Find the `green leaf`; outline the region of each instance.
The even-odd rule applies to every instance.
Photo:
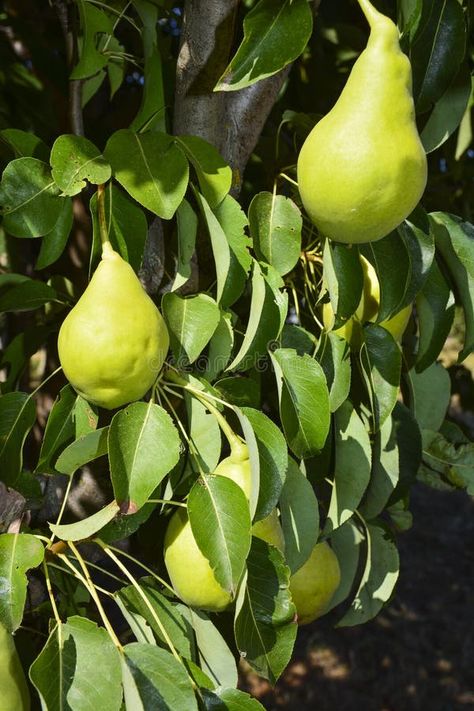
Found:
[[[126,664],[131,676],[124,678],[124,691],[126,708],[135,711],[147,711],[151,709],[158,711],[199,711],[190,680],[183,665],[168,652],[156,646],[147,645],[138,643],[132,643],[124,647]]]
[[[397,549],[390,533],[381,523],[373,522],[365,524],[365,529],[368,551],[364,569],[358,589],[350,608],[339,622],[337,626],[353,626],[364,623],[375,617],[391,596],[398,578],[399,570],[399,558]]]
[[[238,584],[244,568],[246,558],[250,548],[251,538],[251,521],[247,500],[243,491],[234,481],[223,476],[214,476],[204,475],[195,483],[190,492],[187,503],[190,523],[197,544],[204,556],[208,559],[216,579],[223,589],[235,596]]]
[[[301,241],[302,219],[300,211],[292,200],[281,195],[273,194],[269,192],[260,192],[253,198],[249,208],[249,225],[255,251],[259,259],[272,265],[280,275],[284,275],[291,271],[299,260],[301,249]]]
[[[81,467],[87,463],[107,454],[108,450],[108,427],[104,427],[97,430],[93,431],[81,436],[64,449],[56,461],[55,468],[59,472],[67,475],[71,475]]]
[[[159,8],[153,3],[142,0],[134,0],[134,8],[138,13],[142,21],[142,27],[140,32],[143,45],[144,67],[144,84],[141,104],[138,112],[130,126],[132,130],[139,131],[146,127],[151,130],[166,131],[166,100],[164,90],[162,61],[157,31],[159,31],[158,21],[159,17]]]
[[[455,314],[455,301],[454,296],[437,262],[434,260],[427,280],[423,288],[417,297],[416,301],[419,332],[419,340],[416,367],[420,372],[436,361],[445,343],[451,329]],[[468,335],[473,336],[474,332],[470,331]]]
[[[364,538],[352,519],[348,520],[331,534],[331,546],[338,559],[341,573],[341,578],[340,583],[331,600],[326,612],[328,612],[347,599],[354,585],[358,569],[362,546],[364,542]]]
[[[272,359],[278,384],[280,416],[287,441],[293,452],[299,457],[308,457],[316,454],[323,448],[329,429],[330,420],[329,403],[329,395],[324,374],[320,365],[312,358],[307,355],[299,356],[293,349],[279,349],[272,353]]]
[[[466,489],[469,495],[474,495],[474,444],[470,442],[464,443],[452,443],[442,434],[424,430],[423,435],[423,465],[435,471],[446,481],[457,488]]]
[[[197,136],[180,136],[176,139],[182,147],[185,153],[195,169],[201,191],[210,208],[215,208],[220,204],[229,191],[232,183],[232,170],[214,146],[201,138]]]
[[[327,332],[323,331],[320,337],[315,358],[320,364],[324,372],[329,389],[329,400],[331,412],[335,412],[344,402],[347,398],[349,394],[351,382],[351,372],[350,349],[345,339],[341,338],[333,332]]]
[[[426,153],[430,153],[445,143],[458,127],[461,122],[471,97],[471,77],[468,65],[464,63],[451,84],[436,104],[421,134],[421,139]]]
[[[23,447],[27,436],[36,421],[36,410],[34,400],[24,392],[13,392],[0,396],[0,479],[8,486],[13,486],[22,469],[23,459]]]
[[[87,139],[81,136],[66,134],[58,137],[54,143],[51,152],[50,162],[52,170],[52,176],[56,184],[61,190],[63,194],[71,196],[78,194],[86,187],[86,181],[97,185],[107,182],[111,176],[111,168],[95,145]]]
[[[285,543],[285,559],[293,575],[307,560],[317,542],[319,534],[319,513],[318,502],[310,483],[301,471],[294,460],[290,459],[287,473],[280,500],[280,511]]]
[[[180,442],[178,433],[170,417],[164,409],[150,401],[149,403],[137,402],[120,411],[114,416],[110,425],[108,441],[110,472],[115,497],[122,510],[131,513],[141,508],[165,476],[178,463]]]
[[[335,328],[342,326],[355,312],[359,304],[362,294],[364,279],[362,267],[358,253],[349,246],[335,243],[328,240],[325,244],[323,254],[324,276],[324,283],[329,293],[333,311],[336,316]]]
[[[323,533],[328,534],[346,522],[352,515],[357,508],[369,483],[371,470],[371,460],[372,454],[369,436],[363,423],[350,402],[346,401],[335,414],[334,419],[335,445],[335,473],[327,517]]]
[[[185,393],[185,399],[188,418],[188,433],[199,460],[200,468],[207,473],[212,473],[216,467],[220,458],[222,445],[221,438],[221,431],[216,419],[213,414],[209,413],[205,407],[197,398],[193,397],[188,393]],[[191,460],[192,465],[194,456]]]
[[[70,385],[66,385],[61,390],[53,405],[49,414],[42,442],[38,463],[35,472],[54,474],[59,470],[55,466],[57,458],[65,448],[69,444],[78,436],[76,419],[79,402],[83,400]],[[95,429],[95,421],[91,420],[91,429]]]
[[[0,131],[0,138],[4,143],[10,147],[14,154],[15,158],[28,157],[33,157],[43,161],[47,162],[49,158],[49,148],[40,138],[29,132],[14,128],[7,128]]]
[[[145,504],[140,510],[133,514],[119,514],[100,531],[100,539],[106,543],[111,543],[122,540],[129,537],[139,529],[141,525],[148,520],[156,507],[156,504]]]
[[[63,202],[59,195],[59,191],[52,178],[49,166],[36,158],[26,157],[11,161],[4,170],[0,187],[0,205],[3,216],[3,226],[7,232],[17,237],[39,237],[52,231],[58,221],[63,207]]]
[[[243,227],[247,222],[237,202],[229,196],[223,202],[217,215],[213,212],[203,196],[196,192],[196,196],[207,225],[216,267],[217,285],[217,302],[225,309],[232,305],[243,292],[248,273],[251,265],[251,258],[248,252],[247,238],[243,232]]]
[[[430,217],[434,229],[437,248],[441,254],[455,286],[456,292],[463,308],[465,321],[464,347],[458,358],[459,363],[465,359],[474,349],[474,228],[470,223],[464,222],[458,217],[444,213],[433,213]]]
[[[82,42],[82,47],[80,59],[70,75],[70,79],[74,80],[85,79],[95,74],[107,64],[108,58],[106,54],[100,52],[97,47],[101,36],[106,35],[111,35],[113,31],[113,27],[112,22],[105,12],[86,0],[78,0],[78,4],[81,22]]]
[[[107,524],[114,519],[119,511],[119,505],[114,501],[109,504],[92,515],[70,524],[55,525],[50,523],[49,527],[53,534],[59,538],[66,541],[75,541],[84,540],[92,537]]]
[[[116,179],[135,200],[155,214],[165,219],[171,219],[184,197],[188,183],[189,173],[188,162],[172,136],[157,132],[137,134],[127,129],[122,129],[113,134],[107,143],[104,153],[105,158],[110,162]]]
[[[120,655],[105,629],[99,627],[92,621],[82,617],[69,617],[66,623],[60,623],[54,627],[45,646],[30,668],[30,678],[39,694],[43,708],[49,711],[72,711],[77,708],[86,711],[92,711],[99,708],[104,711],[120,711],[122,699]]]
[[[274,684],[291,659],[297,628],[295,620],[296,611],[289,592],[289,571],[279,550],[254,536],[249,557],[247,562],[248,570],[247,584],[241,586],[237,602],[234,626],[236,644],[240,653],[257,673]]]
[[[250,424],[254,435],[258,453],[259,475],[259,492],[254,519],[259,520],[267,516],[277,503],[284,483],[289,461],[285,439],[279,428],[261,411],[247,407],[242,407],[241,411]]]
[[[244,38],[234,57],[217,84],[214,91],[233,91],[241,89],[277,72],[297,58],[303,51],[312,33],[312,13],[307,0],[283,0],[276,6],[273,0],[260,0],[244,19]]]
[[[56,290],[43,282],[27,279],[11,288],[0,296],[0,312],[17,312],[35,310],[48,303],[53,302],[64,303],[64,299],[60,296]]]
[[[221,312],[219,323],[209,343],[208,361],[206,368],[206,378],[212,383],[216,378],[227,366],[230,360],[234,343],[234,332],[232,324],[232,314],[228,312]]]
[[[28,580],[26,575],[27,571],[40,565],[43,560],[44,552],[44,546],[35,536],[24,533],[6,533],[0,535],[0,622],[11,634],[21,625],[26,598]]]
[[[401,373],[401,352],[398,345],[390,333],[383,328],[374,324],[369,324],[364,327],[364,337],[365,341],[360,352],[360,360],[363,376],[365,380],[373,421],[373,431],[377,431],[389,416],[393,409],[397,400]]]
[[[236,687],[238,682],[238,674],[233,652],[229,648],[226,642],[217,628],[203,611],[190,608],[186,608],[190,623],[194,631],[197,650],[197,658],[202,669],[214,683],[217,688]]]
[[[457,0],[437,0],[423,8],[422,18],[410,49],[410,56],[413,73],[414,94],[417,113],[425,113],[441,97],[448,88],[456,75],[465,52],[466,36],[466,27],[464,19],[463,9]]]
[[[40,252],[36,262],[35,269],[40,270],[45,268],[57,261],[63,252],[73,225],[73,209],[72,200],[68,199],[64,199],[59,217],[55,225],[51,231],[44,235],[42,239]]]
[[[192,259],[195,249],[198,224],[198,219],[196,214],[188,201],[184,199],[178,208],[176,213],[177,221],[177,258],[176,275],[172,286],[171,291],[175,291],[183,286],[190,279],[192,272]]]
[[[264,711],[264,707],[257,700],[241,690],[233,688],[220,691],[218,695],[211,691],[204,691],[203,696],[206,711]]]
[[[314,335],[300,326],[292,324],[285,324],[280,337],[280,344],[282,348],[288,348],[296,350],[299,356],[306,354],[313,356],[317,349],[317,341]]]
[[[169,330],[171,346],[178,365],[183,365],[182,360],[193,364],[207,344],[217,328],[220,318],[219,308],[214,300],[206,294],[202,293],[189,297],[183,298],[174,293],[168,293],[163,296],[162,305],[163,314]]]
[[[139,579],[138,583],[144,596],[143,598],[134,585],[123,587],[115,593],[115,598],[121,600],[128,611],[140,614],[147,623],[153,632],[160,645],[168,649],[168,643],[166,637],[171,640],[177,651],[185,657],[192,658],[192,644],[190,638],[190,629],[186,619],[181,613],[180,609],[163,595],[156,587],[156,582],[149,576]]]
[[[144,213],[130,197],[116,185],[109,183],[106,188],[104,197],[105,217],[107,229],[107,236],[112,245],[133,268],[137,274],[141,266],[148,230],[147,220]],[[91,257],[91,266],[95,267],[101,257],[101,243],[97,204],[97,192],[91,197],[90,206],[93,223],[93,253]]]
[[[450,401],[451,391],[451,381],[448,373],[441,363],[434,363],[422,372],[418,372],[412,368],[407,374],[407,379],[410,395],[410,409],[420,428],[435,431],[439,430],[445,418]]]
[[[49,335],[56,330],[56,326],[52,324],[46,325],[34,325],[24,331],[13,338],[3,352],[0,358],[0,368],[6,369],[8,374],[1,387],[2,392],[6,393],[14,390],[18,380],[28,364],[30,359],[46,341]]]
[[[259,358],[267,354],[269,345],[279,336],[285,322],[288,306],[288,296],[279,290],[283,284],[279,275],[270,266],[265,267],[254,260],[252,278],[252,294],[249,315],[245,335],[239,350],[226,370],[246,370],[252,367]]]

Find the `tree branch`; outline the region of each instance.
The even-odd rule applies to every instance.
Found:
[[[74,11],[75,8],[69,4],[67,0],[53,0],[53,5],[56,11],[63,33],[66,49],[67,64],[71,71],[77,61],[77,17]],[[82,80],[69,80],[69,121],[72,132],[76,135],[84,136],[84,129],[82,107]]]

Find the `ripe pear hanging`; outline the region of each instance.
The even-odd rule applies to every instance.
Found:
[[[314,128],[303,145],[298,160],[298,180],[301,199],[310,218],[324,236],[343,243],[363,243],[381,239],[398,226],[416,207],[425,189],[427,177],[426,156],[416,127],[412,88],[411,64],[400,48],[398,30],[393,22],[374,8],[369,0],[358,0],[371,29],[367,46],[355,63],[345,86],[335,106]]]
[[[169,337],[165,322],[157,308],[145,291],[131,266],[113,249],[108,241],[103,244],[102,259],[82,296],[63,322],[58,336],[58,352],[63,371],[77,392],[89,401],[108,409],[116,408],[142,397],[155,381],[165,359],[169,345]]]

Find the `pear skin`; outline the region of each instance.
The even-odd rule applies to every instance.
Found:
[[[166,357],[169,345],[169,337],[165,322],[154,303],[146,293],[131,266],[106,242],[103,246],[102,259],[82,296],[63,322],[58,336],[58,353],[64,373],[76,391],[90,402],[108,409],[113,409],[141,398],[154,383]]]
[[[307,624],[324,615],[340,583],[341,577],[339,562],[334,552],[326,542],[322,542],[315,545],[308,559],[299,570],[290,577],[290,590],[297,612],[299,625]]]
[[[300,151],[297,168],[299,189],[303,205],[310,218],[324,236],[343,243],[363,243],[379,240],[396,228],[417,206],[425,189],[427,177],[426,156],[416,127],[410,61],[400,48],[397,27],[390,19],[376,10],[368,0],[358,0],[371,28],[368,44],[355,63],[345,86],[335,106],[312,130]]]

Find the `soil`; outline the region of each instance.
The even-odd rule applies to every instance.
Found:
[[[474,707],[474,500],[461,491],[448,492],[436,491],[420,484],[414,488],[411,507],[414,517],[414,527],[399,537],[401,569],[395,597],[376,619],[361,627],[332,629],[322,620],[300,629],[293,659],[274,690],[254,674],[247,675],[243,686],[261,701],[267,711],[282,709],[302,711],[466,711]]]

